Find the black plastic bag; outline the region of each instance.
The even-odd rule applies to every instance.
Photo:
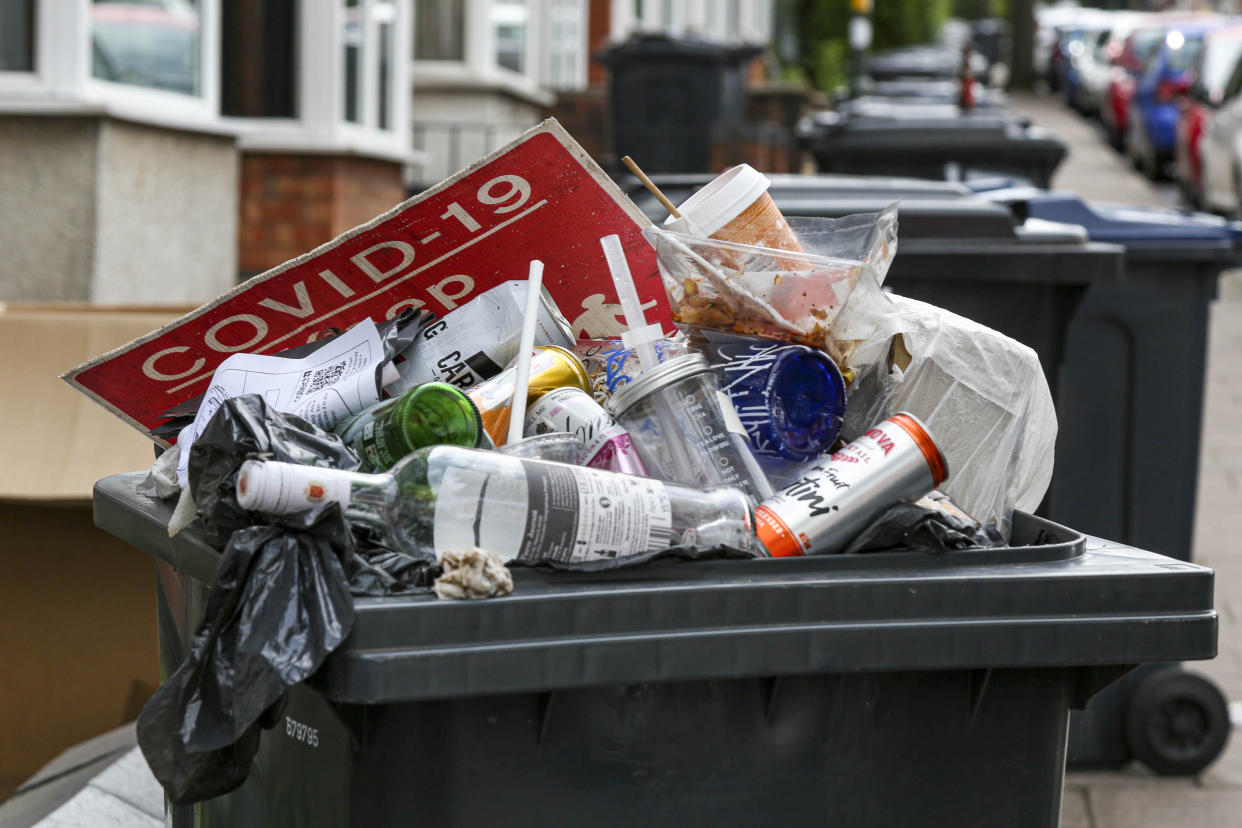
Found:
[[[280,516],[263,515],[242,509],[236,499],[236,473],[246,458],[255,457],[305,465],[323,466],[353,471],[360,466],[360,458],[336,436],[295,415],[278,412],[256,394],[227,399],[212,418],[191,449],[188,467],[188,483],[209,543],[219,549],[226,544],[234,530],[248,526],[283,522]]]
[[[226,793],[243,784],[259,742],[259,719],[264,712],[282,700],[288,688],[309,677],[351,631],[355,613],[340,555],[353,545],[335,506],[319,511],[303,530],[284,526],[258,526],[236,530],[228,543],[208,599],[204,621],[195,635],[189,656],[148,701],[137,721],[138,740],[149,765],[173,804],[184,805]]]
[[[225,400],[192,448],[188,473],[189,483],[208,541],[220,549],[235,530],[252,525],[299,525],[293,517],[245,511],[236,500],[236,474],[245,459],[260,458],[307,465],[315,465],[355,471],[361,459],[336,436],[296,416],[274,410],[255,394]],[[438,566],[385,545],[381,536],[363,525],[353,526],[354,545],[343,559],[352,592],[357,595],[380,596],[429,590],[439,572]],[[345,524],[338,511],[336,521]]]
[[[353,594],[381,595],[430,589],[439,567],[383,547],[364,529],[352,531],[334,502],[291,516],[244,511],[236,500],[236,474],[245,460],[253,457],[355,470],[360,458],[335,436],[298,417],[273,410],[256,394],[225,400],[191,451],[188,479],[208,541],[224,552],[188,657],[145,706],[138,720],[138,740],[151,768],[174,804],[187,804],[231,791],[243,783],[258,745],[263,713],[278,706],[290,687],[310,677],[349,633],[354,619]]]
[[[899,503],[889,508],[858,534],[845,550],[844,554],[899,550],[903,549],[938,553],[961,550],[1003,547],[1007,543],[994,525],[981,525],[954,507],[947,509],[942,507],[932,508],[919,501],[914,503]]]

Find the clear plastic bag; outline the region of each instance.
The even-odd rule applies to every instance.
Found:
[[[1057,422],[1051,394],[1036,352],[999,332],[935,306],[903,297],[881,293],[853,303],[837,332],[848,344],[848,362],[856,376],[849,389],[842,437],[851,441],[876,422],[902,409],[921,418],[947,459],[950,477],[942,489],[965,511],[985,524],[993,524],[1008,538],[1012,509],[1035,510],[1044,497],[1052,475]]]
[[[806,252],[777,250],[727,242],[669,231],[653,225],[644,230],[657,252],[659,265],[675,322],[798,343],[826,349],[834,355],[834,326],[857,288],[878,291],[896,250],[896,203],[878,213],[858,214],[838,219],[790,218],[790,224]]]

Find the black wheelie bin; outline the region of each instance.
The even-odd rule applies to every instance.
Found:
[[[973,176],[1011,175],[1038,187],[1048,187],[1055,170],[1067,154],[1067,147],[1051,132],[1024,122],[1021,117],[1003,110],[989,108],[962,113],[952,105],[909,106],[878,111],[851,113],[825,113],[802,121],[799,131],[805,149],[814,156],[818,172],[864,175],[904,176],[945,180],[967,180]]]
[[[1095,239],[1125,247],[1125,284],[1092,286],[1068,329],[1058,405],[1062,425],[1047,512],[1053,519],[1183,560],[1191,560],[1200,449],[1209,306],[1216,295],[1220,271],[1242,264],[1242,224],[1210,215],[1165,209],[1091,204],[1074,195],[1018,189],[994,193],[991,197],[1008,204],[1016,214],[1079,224]],[[1162,773],[1187,774],[1201,770],[1223,750],[1229,727],[1225,700],[1215,686],[1202,676],[1153,666],[1133,674],[1106,691],[1076,719],[1071,738],[1070,762],[1083,766],[1117,766],[1135,757]],[[1190,709],[1184,722],[1176,717],[1180,705]]]
[[[836,216],[877,209],[901,197],[898,252],[885,284],[898,293],[939,305],[1011,336],[1037,351],[1058,406],[1059,432],[1052,486],[1040,513],[1063,523],[1189,561],[1192,541],[1201,416],[1207,311],[1221,269],[1236,262],[1240,225],[1209,216],[1151,209],[1089,206],[1077,198],[1016,186],[980,194],[988,206],[964,185],[881,177],[772,175],[770,193],[786,216]],[[1166,664],[1141,669],[1099,694],[1087,710],[1074,716],[1069,752],[1071,764],[1082,767],[1119,766],[1135,757],[1162,774],[1192,774],[1211,764],[1224,748],[1230,728],[1225,698],[1208,679]],[[707,176],[662,176],[655,179],[676,204],[711,179]],[[663,210],[632,181],[622,185],[654,220],[663,220]]]
[[[770,560],[674,562],[590,575],[517,568],[513,595],[477,602],[438,601],[431,595],[356,599],[353,633],[310,680],[293,688],[283,714],[264,732],[247,781],[235,792],[171,812],[172,825],[321,826],[413,824],[472,825],[893,824],[1055,826],[1059,820],[1069,711],[1138,663],[1213,657],[1217,631],[1211,570],[1078,533],[1019,512],[1010,548],[937,555],[907,552]],[[161,668],[170,673],[185,655],[220,557],[192,527],[171,540],[166,532],[172,506],[136,492],[142,473],[110,476],[95,486],[96,524],[156,558]]]

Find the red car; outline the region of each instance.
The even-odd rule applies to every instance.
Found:
[[[1197,208],[1201,203],[1203,190],[1201,140],[1209,125],[1214,112],[1222,102],[1226,85],[1242,57],[1242,26],[1234,26],[1209,33],[1204,39],[1204,47],[1192,71],[1195,77],[1187,93],[1180,98],[1181,113],[1178,124],[1176,154],[1177,177],[1187,201]]]
[[[1126,38],[1119,54],[1114,59],[1114,75],[1105,94],[1105,99],[1100,109],[1100,114],[1111,144],[1121,150],[1129,126],[1128,117],[1137,79],[1164,39],[1167,27],[1173,20],[1165,19],[1138,27]]]

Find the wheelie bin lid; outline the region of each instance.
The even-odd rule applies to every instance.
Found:
[[[952,182],[882,176],[771,174],[769,193],[785,216],[833,217],[878,211],[898,200],[898,258],[956,257],[962,269],[988,281],[1044,281],[1079,284],[1120,281],[1123,274],[1123,250],[1117,246],[1090,241],[1081,227],[1048,220],[1020,220],[1008,206],[975,196],[965,184]],[[680,203],[715,177],[707,174],[663,174],[651,178],[674,204]],[[635,177],[622,177],[619,185],[654,222],[662,222],[668,213]]]
[[[869,60],[867,70],[869,75],[878,80],[889,80],[919,78],[954,78],[960,69],[960,52],[942,46],[926,45],[898,48],[879,53]]]
[[[955,79],[916,78],[899,80],[875,80],[864,84],[864,90],[868,96],[880,98],[897,98],[935,100],[947,103],[956,103],[960,92],[960,82]],[[1004,92],[984,86],[979,86],[975,91],[975,105],[985,107],[1000,107],[1005,105],[1008,99]]]
[[[591,58],[604,65],[612,67],[631,64],[637,61],[648,61],[654,59],[669,59],[713,63],[740,63],[762,53],[763,48],[752,45],[723,44],[692,37],[675,37],[658,33],[642,33],[595,53]]]
[[[514,568],[515,591],[510,596],[482,601],[440,601],[430,594],[355,599],[355,622],[350,635],[313,680],[331,701],[368,704],[488,694],[534,692],[608,684],[827,673],[1114,665],[1210,658],[1217,650],[1212,570],[1083,535],[1034,516],[1014,513],[1012,547],[934,555],[904,552],[762,560],[668,561],[609,572],[573,573]],[[96,525],[201,582],[211,583],[219,556],[194,524],[172,539],[166,533],[173,505],[139,494],[143,472],[107,477],[95,486],[94,511]]]
[[[1093,240],[1124,245],[1130,255],[1165,256],[1189,260],[1242,260],[1242,224],[1213,215],[1164,208],[1092,203],[1070,193],[1048,192],[1031,188],[1009,188],[980,194],[984,198],[1009,205],[1018,217],[1032,217],[1081,225]]]

